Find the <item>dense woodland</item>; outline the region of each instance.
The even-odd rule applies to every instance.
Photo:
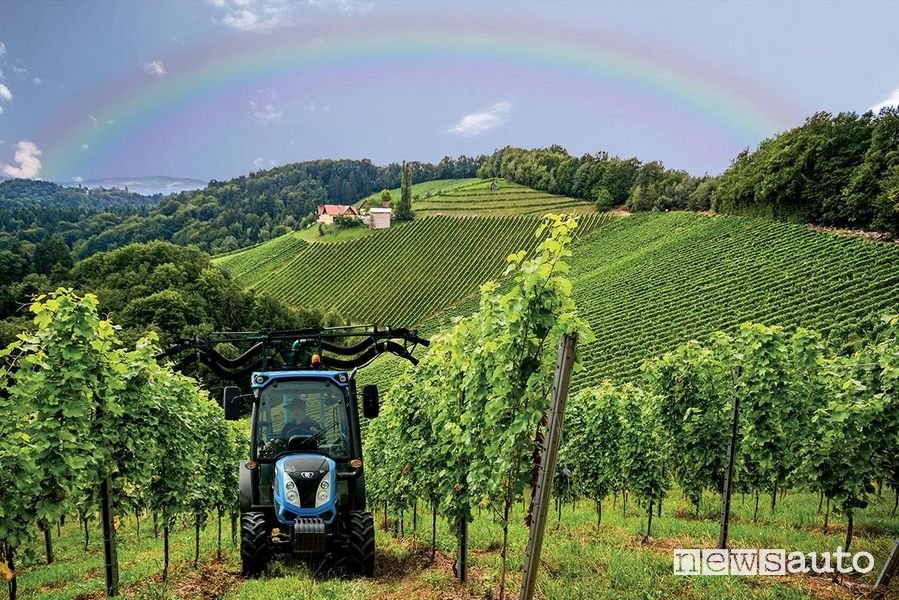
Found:
[[[819,113],[809,118],[804,125],[763,141],[755,152],[743,152],[720,178],[712,208],[718,211],[841,227],[879,231],[899,236],[899,108],[883,109],[878,115],[847,113],[835,115]]]
[[[596,202],[598,210],[607,210],[620,205],[634,211],[680,209],[701,210],[709,207],[715,179],[710,177],[694,177],[683,171],[667,169],[658,161],[643,163],[638,159],[613,157],[604,151],[573,158],[562,146],[554,145],[547,148],[528,150],[510,147],[498,150],[486,159],[478,172],[479,177],[503,177],[514,182],[548,192]]]
[[[134,244],[115,250],[96,254],[73,265],[63,243],[57,242],[45,251],[48,257],[45,261],[58,260],[48,269],[27,275],[20,281],[6,282],[0,289],[0,345],[11,342],[17,333],[31,327],[26,308],[35,294],[44,293],[63,287],[93,293],[98,297],[100,310],[113,318],[122,329],[121,338],[132,344],[148,330],[156,331],[163,346],[177,339],[220,330],[245,330],[269,328],[294,328],[341,322],[338,316],[291,308],[269,296],[245,291],[222,270],[212,264],[206,254],[195,248],[187,248],[164,242]],[[3,250],[0,265],[13,253]]]
[[[477,174],[482,177],[501,177],[548,192],[595,201],[601,211],[620,205],[631,211],[664,210],[710,210],[830,226],[877,231],[899,236],[899,108],[874,113],[818,113],[809,118],[803,125],[763,141],[755,151],[744,150],[719,177],[694,177],[683,171],[667,169],[658,161],[643,163],[638,159],[613,157],[604,152],[574,158],[561,146],[530,150],[508,147],[496,151],[486,159]]]

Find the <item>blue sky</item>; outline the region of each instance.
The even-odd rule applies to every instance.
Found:
[[[599,151],[654,160],[698,174],[724,170],[736,153],[820,110],[860,112],[883,103],[899,103],[899,3],[893,2],[545,2],[403,2],[336,0],[218,0],[191,2],[2,2],[0,14],[0,169],[7,176],[25,176],[64,181],[80,178],[152,175],[224,179],[277,164],[317,158],[369,158],[379,164],[406,159],[436,161],[445,155],[488,153],[507,144],[530,147],[560,144],[577,154]],[[337,58],[357,39],[404,37],[410,27],[447,39],[441,49],[414,57],[430,40],[399,43],[393,52],[367,58],[364,44],[355,56]],[[304,41],[324,47],[320,63],[285,63],[269,69],[256,87],[253,59],[232,73],[228,62],[258,55],[260,71],[283,43],[288,50]],[[586,59],[593,48],[617,55],[609,68],[588,79],[574,59]],[[468,28],[491,32],[503,43],[495,57],[490,40],[466,49]],[[703,100],[694,98],[689,82],[696,75],[711,86]],[[456,36],[440,25],[459,22],[458,47],[452,46]],[[515,48],[526,50],[531,30],[536,50],[515,57]],[[216,72],[223,78],[217,84],[193,84]],[[141,104],[141,96],[169,99]],[[764,104],[753,121],[753,103]]]

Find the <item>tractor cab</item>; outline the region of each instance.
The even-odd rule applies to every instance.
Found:
[[[174,367],[183,369],[201,362],[221,378],[237,383],[249,383],[248,387],[228,386],[224,391],[222,404],[228,419],[242,418],[249,404],[250,432],[250,456],[239,464],[239,499],[241,511],[241,553],[244,575],[255,576],[264,571],[273,553],[283,552],[329,559],[357,575],[372,576],[374,568],[374,523],[366,507],[360,417],[373,418],[379,413],[378,390],[374,385],[364,386],[360,399],[356,384],[356,370],[386,352],[417,363],[412,353],[416,345],[429,343],[410,331],[368,326],[317,330],[262,332],[255,334],[215,334],[206,340],[185,340],[159,357],[184,355]],[[220,354],[216,347],[242,345],[251,347],[232,359]]]

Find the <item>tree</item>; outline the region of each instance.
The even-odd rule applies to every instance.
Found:
[[[601,186],[596,189],[595,196],[595,202],[598,211],[607,211],[614,208],[615,204],[611,194],[607,188]]]
[[[394,213],[394,219],[401,221],[410,220],[414,217],[414,213],[412,209],[412,178],[410,166],[404,162],[402,169],[401,194],[396,206]]]
[[[46,237],[36,248],[32,259],[34,272],[41,274],[48,275],[57,267],[68,269],[73,266],[73,261],[67,245],[57,237]]]

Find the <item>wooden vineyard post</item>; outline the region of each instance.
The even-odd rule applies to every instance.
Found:
[[[738,366],[733,375],[732,400],[732,421],[731,434],[728,447],[727,463],[722,501],[722,512],[719,542],[719,549],[727,549],[729,518],[732,493],[734,466],[738,440],[739,412],[739,397],[736,390],[737,383],[740,376],[740,369]]]
[[[534,493],[534,514],[532,519],[524,564],[520,600],[531,600],[534,596],[542,546],[551,494],[551,490],[561,436],[565,409],[576,348],[577,334],[566,334],[560,341],[557,363],[553,383],[550,409],[540,468]]]
[[[104,549],[106,584],[106,593],[107,597],[117,596],[119,587],[119,572],[117,558],[115,525],[111,503],[111,497],[112,485],[108,476],[101,484],[100,496]]]

